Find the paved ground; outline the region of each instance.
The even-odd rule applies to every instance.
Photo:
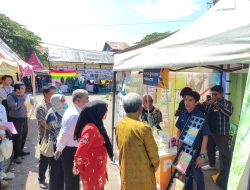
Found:
[[[23,158],[23,163],[20,165],[12,164],[10,168],[15,174],[16,178],[8,182],[10,186],[9,186],[8,190],[39,190],[38,181],[37,182],[38,172],[38,166],[39,148],[37,144],[37,122],[33,115],[32,115],[29,122],[29,131],[26,143],[27,148],[26,150],[31,152],[31,155],[27,156]],[[118,179],[119,172],[117,166],[109,163],[107,168],[108,170],[109,180],[104,188],[107,190],[119,190]],[[108,116],[105,122],[105,125],[111,138],[111,128],[112,110],[112,106],[111,101],[109,96],[103,95],[91,95],[90,100],[100,99],[103,100],[109,104],[109,109]],[[217,171],[205,172],[206,188],[208,190],[220,190],[212,183],[210,178],[211,174],[217,173],[215,172]],[[66,101],[70,104],[71,100],[71,96],[66,96]],[[37,102],[42,99],[42,95],[36,95]]]

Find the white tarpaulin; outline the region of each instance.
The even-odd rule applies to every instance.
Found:
[[[229,64],[250,64],[250,0],[220,0],[217,4],[206,13],[199,19],[189,26],[173,35],[155,43],[141,48],[121,53],[115,54],[114,59],[115,64],[113,69],[116,71],[123,70],[131,70],[151,68],[171,68],[176,69],[184,67],[216,65]]]

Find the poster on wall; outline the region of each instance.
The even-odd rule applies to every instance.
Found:
[[[116,105],[116,110],[117,118],[116,116],[117,122],[121,120],[125,115],[125,110],[124,112],[122,101],[123,101],[123,97],[128,93],[129,93],[131,78],[131,72],[129,71],[123,71],[121,72],[117,72],[117,88]]]
[[[163,68],[161,69],[145,69],[143,72],[143,84],[151,86],[153,86],[166,89],[168,88],[168,86],[169,70],[164,68]]]
[[[143,75],[141,71],[131,71],[131,75],[130,90],[128,91],[133,92],[134,92],[140,95],[142,95],[143,91]]]
[[[117,92],[115,104],[115,123],[117,123],[122,119],[124,118],[126,114],[123,107],[123,99],[126,94],[130,92],[131,74],[131,72],[129,71],[123,71],[121,72],[117,72]],[[119,160],[119,151],[116,143],[114,138],[113,140],[114,160],[114,162],[118,164]]]
[[[91,68],[78,68],[77,71],[79,73],[87,80],[112,80],[113,76],[113,72],[112,69],[107,69]]]
[[[250,127],[249,123],[250,107],[250,72],[248,72],[248,76],[246,84],[245,92],[243,100],[241,113],[239,127],[238,125],[238,130],[235,145],[233,155],[230,172],[228,183],[228,190],[235,190],[248,189],[250,164],[250,148],[249,150],[250,142]]]

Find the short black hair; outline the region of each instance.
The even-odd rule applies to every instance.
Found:
[[[14,90],[15,92],[18,88],[19,90],[21,86],[25,86],[26,85],[22,82],[17,81],[17,82],[14,83]]]
[[[11,78],[13,80],[11,75],[3,75],[1,79],[4,80],[7,78]]]
[[[46,94],[50,92],[50,90],[56,90],[56,87],[51,85],[52,86],[44,86],[43,88],[43,92],[42,90],[44,97],[46,92]]]
[[[193,90],[189,87],[185,87],[181,90],[180,95],[180,96],[184,97],[187,93],[192,91]]]
[[[194,98],[196,103],[197,102],[200,100],[200,94],[198,92],[194,91],[189,91],[184,95],[186,96],[190,96]]]
[[[212,87],[211,90],[211,91],[220,92],[218,93],[223,93],[223,91],[224,91],[222,86],[220,85],[216,85]]]

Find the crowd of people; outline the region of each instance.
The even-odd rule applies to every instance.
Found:
[[[65,106],[67,100],[63,94],[57,94],[54,86],[43,87],[44,100],[37,105],[36,116],[39,128],[39,137],[40,151],[38,180],[40,188],[54,190],[80,190],[80,178],[84,190],[103,190],[107,180],[107,156],[113,161],[113,152],[111,143],[103,122],[107,116],[108,106],[105,102],[98,100],[89,102],[89,96],[87,91],[83,89],[73,90],[72,97],[73,104],[69,107]],[[115,127],[115,135],[119,153],[119,159],[121,182],[121,190],[136,190],[140,189],[149,190],[156,189],[155,173],[159,165],[159,159],[158,148],[152,133],[152,128],[161,129],[162,115],[159,109],[154,106],[152,97],[148,95],[141,97],[135,93],[128,93],[123,100],[123,105],[126,115]],[[199,134],[197,143],[193,147],[193,157],[185,183],[185,189],[192,190],[193,186],[193,179],[197,182],[197,190],[205,190],[204,178],[202,170],[213,169],[215,165],[215,146],[219,150],[223,163],[223,167],[217,180],[219,186],[226,190],[231,160],[231,154],[228,149],[229,133],[229,119],[233,111],[232,103],[224,98],[222,86],[217,85],[211,88],[212,97],[199,104],[200,95],[187,86],[181,92],[182,100],[176,114],[178,118],[176,125],[178,130],[177,138],[181,133],[188,119],[192,116],[204,118],[205,122]],[[2,86],[0,90],[0,114],[0,132],[1,144],[7,138],[11,138],[13,142],[14,163],[18,164],[22,163],[21,157],[31,154],[24,150],[28,130],[27,109],[24,102],[26,98],[25,89],[25,84],[21,82],[14,83],[14,87],[10,86],[12,79],[6,75],[2,77]],[[9,177],[4,173],[3,162],[4,157],[0,154],[0,175],[2,188],[6,187],[7,183],[4,179]],[[9,135],[6,124],[8,121],[13,123],[18,133]],[[45,183],[46,170],[49,169],[49,184]],[[209,165],[203,166],[206,152],[207,152]]]

